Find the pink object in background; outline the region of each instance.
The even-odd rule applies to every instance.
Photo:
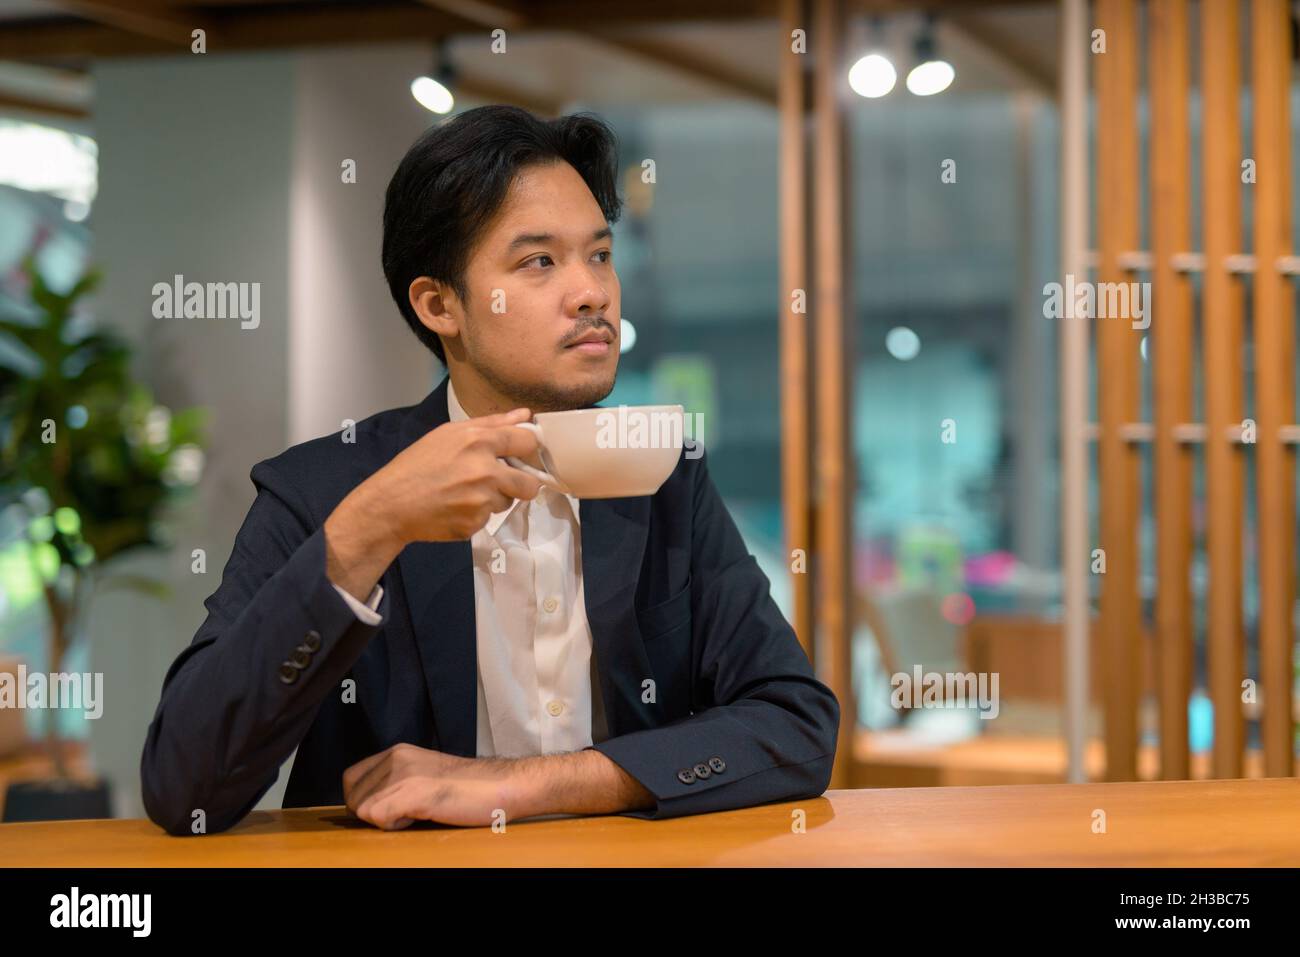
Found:
[[[1006,551],[995,551],[971,557],[964,563],[964,572],[966,583],[973,587],[1001,587],[1009,582],[1017,564],[1014,554]]]
[[[964,626],[970,622],[975,613],[975,605],[973,600],[970,596],[963,593],[953,593],[945,596],[941,602],[941,612],[945,620],[954,625]]]
[[[858,544],[855,557],[855,582],[860,589],[894,582],[897,576],[896,563],[890,554],[873,543],[867,542]]]

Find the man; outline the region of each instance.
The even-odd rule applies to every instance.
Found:
[[[283,762],[297,749],[284,807],[345,804],[359,817],[386,830],[422,820],[469,826],[538,815],[623,813],[641,818],[663,818],[819,795],[829,783],[839,720],[839,703],[815,675],[709,477],[704,456],[687,450],[655,496],[581,501],[553,490],[503,460],[511,455],[537,464],[537,438],[517,425],[538,412],[590,407],[611,393],[619,360],[620,296],[610,225],[618,219],[615,141],[605,124],[581,114],[545,122],[516,107],[474,109],[423,134],[404,158],[388,186],[383,223],[383,266],[392,294],[412,332],[448,367],[449,375],[418,405],[378,413],[356,424],[354,443],[337,434],[302,443],[251,468],[256,494],[200,630],[169,670],[142,754],[143,795],[150,818],[173,835],[223,830],[237,823],[271,787]]]

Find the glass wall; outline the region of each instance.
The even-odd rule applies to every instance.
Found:
[[[853,439],[857,484],[854,506],[854,671],[859,724],[873,730],[902,724],[919,738],[958,740],[982,733],[1054,730],[1060,709],[1044,688],[1043,700],[1002,701],[996,718],[980,718],[978,708],[901,709],[891,704],[895,673],[975,671],[966,637],[973,621],[982,618],[1052,621],[1060,614],[1057,421],[1056,324],[1043,316],[1044,285],[1056,280],[1058,256],[1058,119],[1053,101],[1029,92],[965,92],[957,86],[940,96],[861,101],[850,109],[852,221]]]
[[[709,470],[748,545],[772,583],[773,595],[787,617],[792,617],[787,563],[783,559],[780,471],[777,230],[778,124],[774,111],[742,104],[712,103],[626,111],[599,109],[618,135],[626,205],[622,220],[615,227],[614,259],[621,283],[623,320],[634,328],[635,343],[621,355],[617,387],[604,404],[681,403],[708,455]]]

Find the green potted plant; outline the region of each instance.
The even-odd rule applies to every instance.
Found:
[[[127,551],[168,545],[161,523],[166,507],[192,492],[202,470],[206,409],[195,407],[175,412],[155,403],[148,388],[132,378],[130,345],[110,331],[94,327],[82,303],[100,281],[99,271],[90,269],[64,293],[52,288],[28,254],[17,277],[25,289],[0,301],[0,509],[18,517],[19,548],[26,549],[48,613],[48,673],[59,674],[69,653],[81,641],[86,610],[93,595],[103,587],[126,586],[159,598],[170,594],[167,584],[141,576],[115,573],[114,565]],[[78,781],[70,772],[57,720],[59,713],[47,705],[44,713],[46,749],[55,771],[52,780],[12,783],[6,794],[4,820],[21,820],[111,816],[107,781]]]

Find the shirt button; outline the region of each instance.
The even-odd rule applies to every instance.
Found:
[[[554,612],[558,607],[559,603],[557,599],[553,597],[546,599],[543,603],[544,610],[549,613]]]
[[[558,700],[553,700],[547,703],[547,707],[548,713],[553,716],[558,716],[564,711],[564,703]]]

